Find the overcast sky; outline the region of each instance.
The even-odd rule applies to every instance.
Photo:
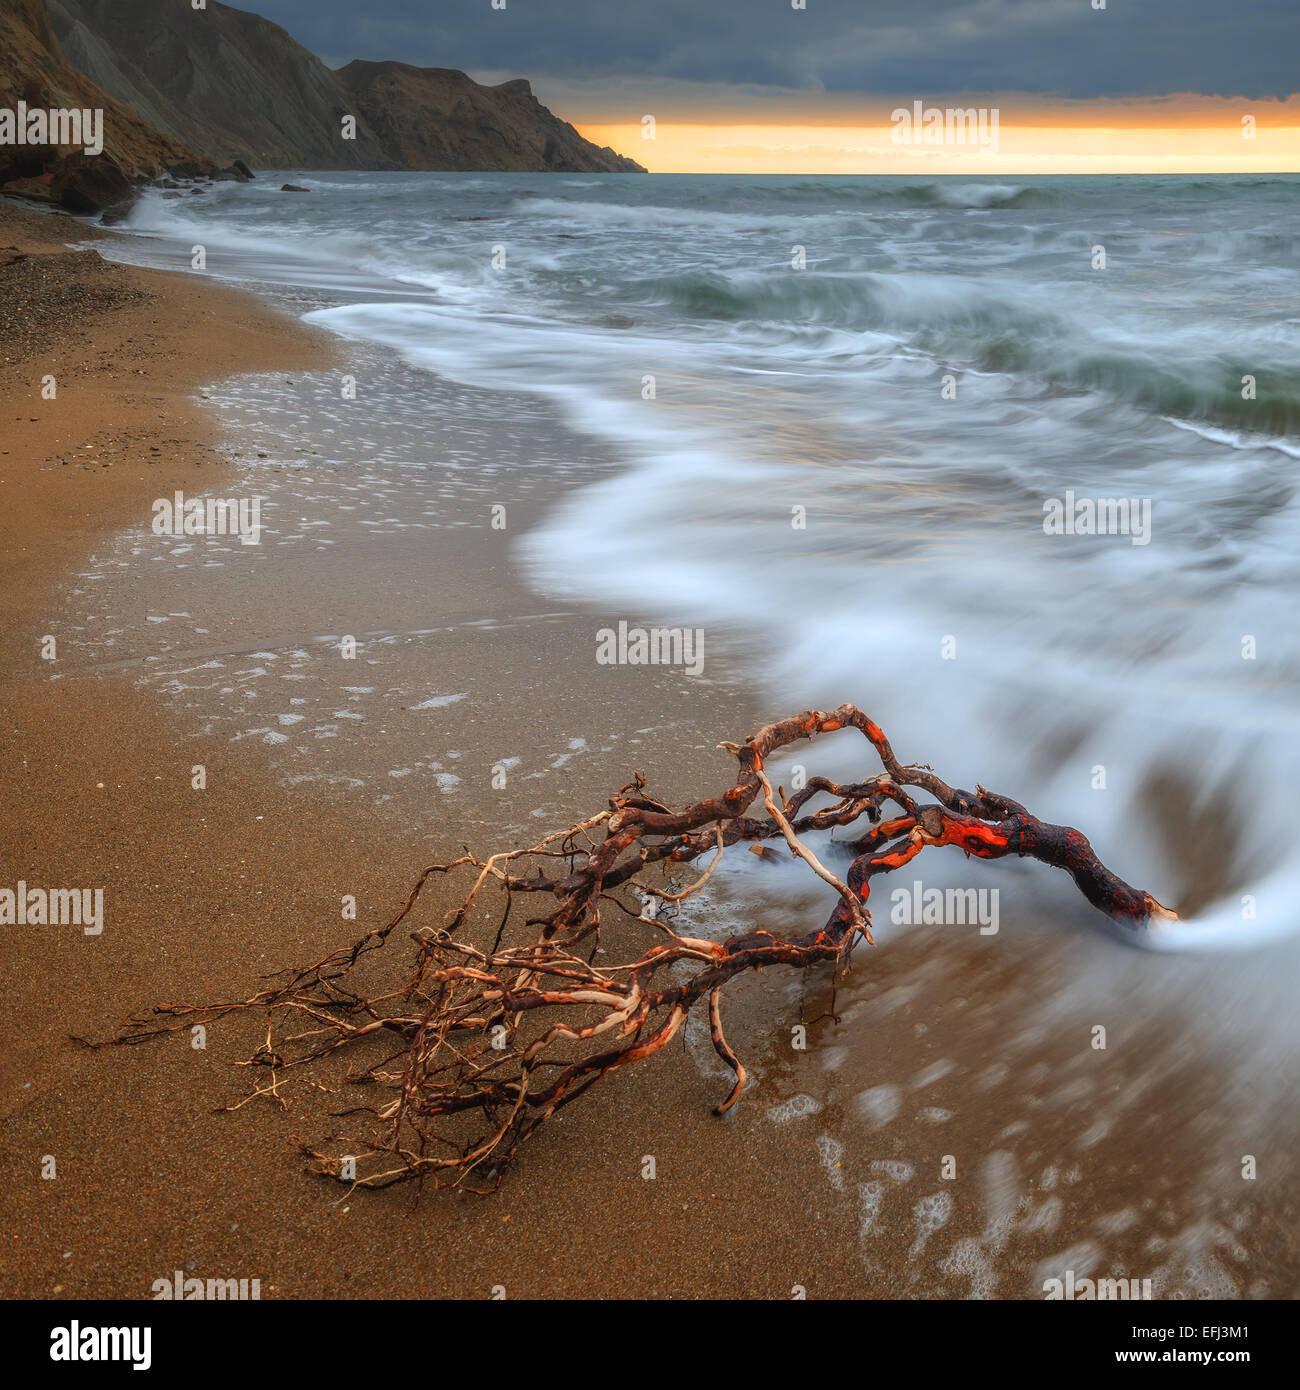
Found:
[[[762,88],[845,94],[999,92],[1084,99],[1189,93],[1249,98],[1286,97],[1300,85],[1300,0],[1107,0],[1103,12],[1093,9],[1094,0],[806,0],[807,9],[794,11],[789,0],[506,0],[506,10],[493,10],[490,0],[250,0],[237,6],[265,14],[335,67],[355,57],[461,68],[472,72],[528,76],[542,90],[606,89],[614,78],[636,78],[639,91],[658,85],[645,79],[674,79],[670,88],[685,96],[681,81],[698,84],[702,105],[726,104],[728,88],[746,105],[762,102]]]

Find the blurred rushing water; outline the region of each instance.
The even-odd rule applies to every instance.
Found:
[[[958,1290],[1015,1292],[1064,1246],[1079,1269],[1162,1271],[1167,1292],[1282,1292],[1254,1267],[1280,1259],[1268,1225],[1290,1199],[1290,1098],[1300,1046],[1294,1008],[1300,875],[1289,812],[1300,770],[1297,461],[1300,457],[1300,178],[1132,177],[976,183],[953,179],[328,174],[293,175],[314,193],[288,199],[262,183],[140,205],[124,255],[155,264],[185,265],[192,243],[208,247],[208,272],[297,298],[316,323],[404,358],[402,429],[418,432],[421,408],[454,428],[436,380],[540,396],[621,462],[572,488],[516,546],[514,557],[541,593],[704,631],[775,714],[852,699],[884,725],[902,759],[929,762],[950,782],[1005,791],[1046,819],[1081,826],[1109,865],[1185,915],[1154,944],[1190,955],[1135,955],[1077,927],[1092,917],[1067,880],[1034,866],[917,861],[925,884],[1003,889],[1001,930],[892,924],[887,889],[872,904],[882,942],[812,1070],[799,1073],[776,1046],[760,1067],[777,1122],[804,1128],[833,1188],[861,1202],[864,1251],[889,1218],[916,1225],[913,1254]],[[801,877],[738,857],[712,883],[698,927],[826,911]],[[978,1196],[912,1182],[957,1132],[974,1158]],[[860,742],[843,734],[785,758],[845,778],[871,769]],[[862,1050],[844,1030],[907,1024],[897,1057]],[[1244,1189],[1235,1164],[1257,1150],[1273,1164],[1274,1186]],[[1125,1041],[1098,1066],[1087,1037],[1099,1020]],[[1078,523],[1091,508],[1124,523],[1097,535]],[[389,491],[424,486],[390,468]]]

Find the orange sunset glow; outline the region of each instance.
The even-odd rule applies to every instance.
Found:
[[[996,130],[986,128],[984,143],[922,145],[896,141],[891,111],[913,104],[873,101],[862,124],[848,123],[841,108],[827,121],[810,120],[803,110],[791,121],[655,118],[653,128],[639,121],[577,123],[586,139],[634,154],[652,172],[781,174],[1067,174],[1300,172],[1300,100],[1245,102],[1190,97],[1178,100],[1047,105],[999,104],[996,98],[936,98],[926,106],[971,108],[979,105],[997,111]]]

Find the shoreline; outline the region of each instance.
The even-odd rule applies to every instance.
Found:
[[[708,1114],[727,1086],[697,1060],[692,1042],[609,1082],[530,1142],[494,1198],[339,1192],[304,1174],[293,1140],[328,1133],[327,1107],[300,1098],[286,1115],[263,1103],[213,1115],[247,1095],[247,1074],[228,1065],[259,1045],[257,1019],[214,1026],[203,1051],[176,1037],[125,1050],[83,1051],[67,1041],[151,1003],[244,996],[263,973],[317,958],[391,916],[423,864],[547,831],[597,807],[636,767],[669,802],[725,785],[733,764],[712,746],[762,722],[744,688],[592,664],[599,613],[531,594],[482,514],[508,488],[513,534],[533,523],[557,488],[549,463],[577,447],[551,417],[500,394],[464,392],[428,375],[399,381],[392,401],[371,410],[395,435],[323,417],[343,441],[339,458],[294,459],[355,345],[311,332],[245,293],[175,274],[109,265],[102,288],[145,294],[81,321],[3,387],[18,430],[0,473],[21,504],[5,511],[4,841],[12,880],[106,885],[107,929],[92,941],[61,927],[3,941],[14,992],[0,1091],[16,1232],[0,1271],[7,1295],[141,1297],[178,1267],[203,1277],[260,1278],[263,1297],[487,1296],[500,1283],[511,1297],[765,1297],[1034,1296],[1032,1278],[1056,1255],[1102,1271],[1168,1269],[1162,1295],[1202,1279],[1240,1297],[1288,1287],[1297,1266],[1294,1234],[1274,1220],[1297,1195],[1289,1174],[1257,1208],[1209,1201],[1187,1177],[1187,1154],[1228,1169],[1234,1145],[1260,1148],[1276,1173],[1278,1130],[1242,1133],[1207,1118],[1237,1079],[1226,1062],[1198,1075],[1169,1016],[1112,1018],[1133,1044],[1101,1068],[1082,1027],[1120,969],[1151,981],[1162,968],[1197,989],[1195,963],[1120,962],[1086,936],[1041,965],[1028,931],[1043,925],[1032,900],[988,955],[981,944],[918,930],[863,959],[841,991],[842,1021],[817,1024],[808,1053],[790,1051],[790,1025],[826,1012],[828,982],[775,973],[744,982],[730,1006],[729,1033],[756,1081],[726,1121]],[[154,495],[225,488],[236,478],[269,491],[269,537],[257,552],[129,553]],[[404,471],[388,488],[353,437],[402,466],[400,401],[415,397],[410,434],[426,449],[432,415],[443,414],[439,448],[473,448],[463,467]],[[38,247],[70,222],[0,216],[0,242]],[[1170,1093],[1144,1115],[1125,1113],[1151,1080],[1131,1058],[1156,1050]],[[1062,961],[1092,979],[1081,1008],[1052,1011]],[[363,636],[362,665],[344,673],[321,660],[338,632]],[[531,754],[503,796],[487,789],[486,768],[516,748]],[[350,715],[296,767],[298,729],[327,729],[337,705]],[[288,689],[310,717],[266,743]],[[52,681],[36,650],[54,632],[68,673]],[[68,375],[55,404],[30,399],[46,370]],[[557,483],[567,489],[610,463],[591,454]],[[969,1181],[947,1188],[932,1176],[949,1152]],[[592,1230],[591,1209],[619,1212],[617,1239]],[[583,757],[569,749],[574,731],[601,735]],[[357,921],[340,921],[339,897],[359,896]],[[477,403],[476,442],[456,409]],[[1259,1240],[1244,1270],[1231,1243]],[[217,663],[210,686],[184,671]],[[657,1157],[657,1180],[641,1179],[644,1155]],[[201,794],[189,782],[198,763],[209,773]],[[457,703],[421,712],[426,694]]]
[[[680,1055],[608,1091],[533,1143],[493,1200],[444,1194],[420,1204],[414,1226],[403,1193],[339,1195],[303,1173],[287,1134],[327,1132],[328,1118],[309,1104],[300,1115],[208,1112],[243,1095],[242,1075],[225,1065],[243,1055],[246,1029],[214,1027],[206,1053],[169,1039],[141,1048],[88,1052],[66,1041],[70,1033],[103,1036],[112,1020],[141,1005],[255,989],[255,975],[315,957],[389,915],[430,853],[420,838],[453,845],[475,818],[473,806],[403,847],[404,825],[380,808],[341,805],[329,787],[278,788],[254,750],[200,734],[123,672],[47,680],[33,653],[68,575],[123,526],[147,519],[147,499],[181,484],[221,488],[233,474],[194,395],[232,369],[319,367],[339,350],[238,292],[132,268],[127,277],[154,298],[78,326],[64,350],[74,359],[111,361],[119,379],[166,359],[167,382],[117,406],[123,383],[107,368],[59,392],[59,412],[10,446],[32,506],[8,511],[5,555],[7,642],[4,829],[14,875],[34,882],[107,884],[106,930],[94,940],[50,927],[38,955],[11,935],[4,947],[17,990],[3,1080],[6,1163],[20,1239],[8,1244],[0,1280],[8,1297],[148,1297],[154,1279],[174,1267],[260,1278],[263,1296],[487,1296],[501,1282],[516,1296],[753,1296],[788,1296],[809,1240],[798,1218],[823,1181],[784,1147],[756,1101],[743,1127],[712,1120],[717,1088]],[[94,499],[51,497],[37,490],[46,456],[78,447],[93,420],[98,437],[124,436],[138,452],[167,447],[190,468],[114,465]],[[631,1261],[581,1236],[578,1213],[593,1201],[624,1203],[657,1252]],[[658,700],[615,668],[609,690],[593,696],[571,687],[558,703],[576,726],[593,704],[639,727]],[[527,594],[494,560],[447,598],[497,616]],[[758,1188],[773,1225],[756,1230],[750,1205],[725,1196],[749,1187],[756,1160],[787,1174],[784,1202]],[[598,804],[623,777],[623,761],[565,778],[572,805]],[[858,1268],[851,1238],[827,1242],[818,1267],[845,1288]],[[531,677],[521,670],[508,690],[523,731],[548,721],[527,715]],[[637,758],[666,785],[682,775],[671,746]],[[529,644],[537,659],[591,627],[584,617]],[[31,379],[70,367],[55,347],[17,369]],[[356,923],[338,921],[338,894],[364,884]],[[649,1150],[660,1155],[661,1180],[643,1183],[639,1160]],[[29,384],[8,382],[4,402],[28,410]],[[197,320],[206,330],[189,358],[173,356]],[[204,761],[210,778],[201,798],[189,785],[190,766]],[[503,815],[479,796],[480,837]],[[34,252],[39,231],[68,226],[44,218],[21,231]],[[40,533],[39,564],[31,564],[18,541]],[[43,1155],[56,1158],[57,1180],[40,1180]]]
[[[9,629],[24,605],[29,612],[41,583],[84,548],[88,520],[101,532],[129,522],[147,497],[177,480],[168,467],[196,469],[206,463],[220,471],[226,458],[206,434],[194,396],[205,383],[237,368],[274,370],[287,344],[294,347],[288,364],[328,361],[332,345],[327,335],[294,325],[246,293],[163,271],[145,271],[66,250],[65,240],[112,240],[113,234],[60,214],[31,212],[0,202],[0,256],[37,269],[45,257],[56,257],[57,270],[83,277],[70,301],[51,314],[23,357],[0,362],[0,402],[16,429],[4,467],[10,507],[32,507],[31,519],[7,513],[5,545],[0,555],[0,610]],[[38,472],[62,467],[94,475],[94,494],[65,502],[39,487]],[[29,573],[11,536],[39,526],[42,554],[59,553]],[[139,459],[121,458],[122,447],[91,423],[111,408],[115,427]],[[29,307],[19,295],[6,320],[11,324],[50,293],[50,285],[37,280],[27,289],[37,302]],[[85,313],[83,304],[99,290],[109,302],[100,312]],[[54,375],[58,397],[43,401],[40,382]],[[194,436],[183,440],[167,434],[173,428]],[[71,456],[91,454],[89,466]],[[76,229],[76,237],[60,235],[62,228]],[[201,346],[191,335],[198,329],[204,334]]]

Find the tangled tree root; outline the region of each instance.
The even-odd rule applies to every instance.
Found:
[[[900,765],[881,729],[852,705],[829,712],[812,710],[766,725],[740,745],[722,744],[740,763],[734,786],[676,812],[645,795],[641,774],[614,795],[607,810],[526,848],[479,859],[472,854],[423,870],[400,912],[384,926],[247,999],[200,1006],[161,1006],[126,1020],[110,1043],[135,1043],[241,1010],[268,1010],[267,1042],[243,1064],[268,1068],[269,1081],[252,1092],[285,1105],[281,1090],[296,1078],[325,1091],[312,1067],[366,1039],[396,1044],[348,1072],[348,1083],[382,1087],[384,1100],[335,1113],[371,1116],[373,1133],[354,1152],[306,1150],[316,1171],[354,1186],[379,1187],[414,1179],[482,1191],[495,1187],[522,1143],[544,1122],[610,1072],[659,1053],[677,1033],[691,1008],[704,999],[714,1048],[736,1079],[715,1115],[731,1109],[745,1088],[746,1073],[722,1031],[721,996],[726,983],[742,972],[780,963],[804,970],[823,961],[842,971],[858,938],[872,941],[867,901],[872,877],[906,865],[928,846],[952,845],[981,858],[1030,857],[1068,872],[1093,906],[1133,931],[1172,913],[1104,868],[1080,831],[1042,823],[1015,802],[979,787],[974,793],[950,787],[925,766]],[[763,856],[777,853],[764,842],[779,841],[839,894],[836,906],[819,930],[789,937],[758,929],[717,941],[676,934],[658,914],[700,890],[729,846],[742,842]],[[849,727],[860,730],[878,754],[884,772],[856,784],[813,777],[789,799],[767,779],[765,760],[794,741]],[[461,872],[473,880],[442,928],[414,930],[415,957],[405,983],[378,996],[360,993],[350,973],[409,916],[429,879]],[[843,881],[819,861],[801,835],[863,823],[863,834],[841,845],[853,858]],[[646,943],[639,957],[620,964],[599,963],[603,911]],[[458,930],[487,903],[487,890],[504,895],[504,910],[490,950],[457,938]],[[650,866],[687,862],[713,852],[704,874],[686,888],[655,887],[642,877]],[[523,944],[503,945],[516,899],[550,909],[527,918]],[[822,794],[832,799],[819,810],[805,809]],[[746,815],[760,797],[765,816]]]

